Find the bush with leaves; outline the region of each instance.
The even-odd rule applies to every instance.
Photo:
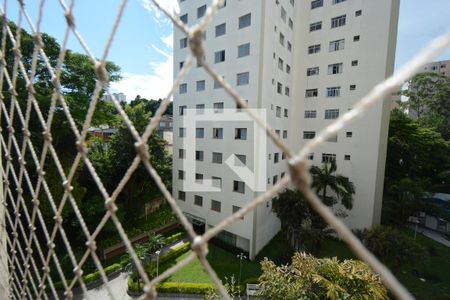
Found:
[[[373,273],[369,267],[363,262],[356,260],[351,260],[339,261],[335,258],[331,259],[319,259],[304,253],[296,253],[292,259],[292,263],[282,266],[278,266],[266,258],[261,264],[263,273],[260,277],[259,291],[258,295],[265,299],[295,300],[300,299],[353,299],[357,300],[361,299],[388,300],[387,290],[383,285],[379,276]]]
[[[383,226],[378,225],[363,231],[359,232],[358,235],[362,240],[366,247],[382,261],[391,267],[394,272],[399,271],[400,267],[406,264],[411,264],[413,266],[419,262],[423,262],[427,256],[427,252],[423,247],[416,243],[413,239],[396,229],[391,227]]]

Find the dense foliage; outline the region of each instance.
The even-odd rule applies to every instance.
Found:
[[[283,299],[285,300],[304,299],[389,299],[387,293],[386,289],[383,285],[379,276],[373,273],[369,267],[363,262],[355,260],[347,260],[340,262],[336,258],[328,259],[319,259],[304,253],[297,253],[293,256],[291,264],[280,266],[275,265],[273,262],[267,259],[261,262],[263,273],[260,277],[260,288],[259,295],[266,299]]]

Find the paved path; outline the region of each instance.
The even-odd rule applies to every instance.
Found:
[[[441,234],[434,231],[426,228],[424,227],[418,227],[418,233],[420,233],[442,244],[448,247],[450,247],[450,240],[448,240],[441,235]],[[415,230],[415,226],[414,225],[410,225],[409,228],[413,230]]]
[[[134,299],[127,295],[127,290],[128,274],[123,273],[116,278],[108,282],[110,289],[116,300],[127,300]],[[95,289],[89,290],[86,298],[96,300],[111,299],[105,285],[103,285]],[[185,243],[189,239],[184,237],[184,239],[174,244],[168,246],[162,249],[161,254],[162,255],[179,246]],[[183,298],[179,298],[157,297],[160,299],[170,300],[172,299],[183,300]],[[73,297],[76,299],[82,299],[82,295],[77,295],[79,296]],[[185,298],[191,300],[194,298]]]

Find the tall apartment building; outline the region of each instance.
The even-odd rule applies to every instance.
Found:
[[[429,63],[423,67],[423,72],[432,72],[437,73],[450,77],[450,60],[445,60],[443,61],[438,61]]]
[[[267,120],[282,139],[293,149],[299,149],[314,137],[316,133],[348,110],[376,84],[382,81],[393,72],[399,7],[399,0],[228,0],[209,25],[204,36],[205,58],[238,92],[251,108],[266,109]],[[263,145],[256,142],[252,125],[241,121],[200,123],[193,134],[183,129],[183,119],[186,109],[194,109],[199,113],[208,108],[214,109],[218,117],[224,108],[236,110],[236,120],[241,113],[235,103],[201,67],[195,65],[174,95],[174,132],[173,193],[183,211],[198,229],[213,226],[262,193],[254,191],[223,163],[232,154],[237,155],[241,164],[245,164],[259,176],[258,168],[266,168],[267,174],[264,179],[268,189],[287,173],[287,162],[283,153],[271,142]],[[349,177],[355,185],[354,207],[344,220],[353,228],[365,228],[380,221],[390,102],[386,101],[376,105],[364,116],[348,127],[342,130],[309,156],[313,163],[320,166],[324,161],[336,160],[339,173]],[[268,202],[228,227],[218,238],[250,252],[252,259],[280,229],[280,222]],[[192,26],[202,18],[210,1],[206,0],[182,0],[180,20]],[[174,75],[178,74],[188,53],[188,40],[179,30],[174,31]],[[185,177],[194,172],[196,180],[213,179],[214,185],[221,188],[221,192],[206,192],[186,191]],[[266,147],[267,155],[262,166],[253,166],[254,147]],[[188,138],[196,139],[195,152],[187,153],[183,145]],[[186,169],[186,161],[195,159],[195,170]]]

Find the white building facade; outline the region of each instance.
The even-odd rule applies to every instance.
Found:
[[[394,63],[399,5],[399,0],[228,0],[225,7],[221,8],[205,32],[205,60],[232,85],[251,108],[266,110],[266,119],[280,137],[293,149],[299,149],[321,129],[348,110],[376,84],[392,74]],[[217,116],[227,109],[234,110],[237,116],[241,113],[235,103],[201,67],[194,66],[189,73],[174,96],[173,194],[179,205],[199,230],[213,226],[259,195],[262,191],[255,191],[224,163],[229,156],[236,155],[236,164],[243,164],[264,180],[268,189],[287,173],[287,162],[280,150],[271,142],[260,144],[252,123],[241,121],[227,121],[199,122],[193,133],[182,126],[187,109],[201,115],[205,109],[213,109]],[[365,116],[341,131],[310,156],[314,164],[321,165],[324,160],[336,159],[339,173],[349,177],[355,185],[354,207],[345,220],[352,228],[365,228],[380,221],[390,101],[375,105]],[[219,238],[249,252],[252,259],[280,229],[280,222],[273,211],[270,202],[259,207],[228,228]],[[185,0],[180,2],[180,19],[189,25],[195,24],[203,17],[210,0]],[[174,35],[174,75],[178,75],[189,51],[188,39],[176,29]],[[213,178],[213,185],[221,190],[214,192],[203,192],[186,189],[186,175],[194,172],[197,182]],[[260,146],[266,151],[263,164],[255,165],[254,158],[260,154]],[[183,148],[187,139],[195,139],[195,151],[187,151]],[[195,160],[195,170],[183,168],[188,160]]]

